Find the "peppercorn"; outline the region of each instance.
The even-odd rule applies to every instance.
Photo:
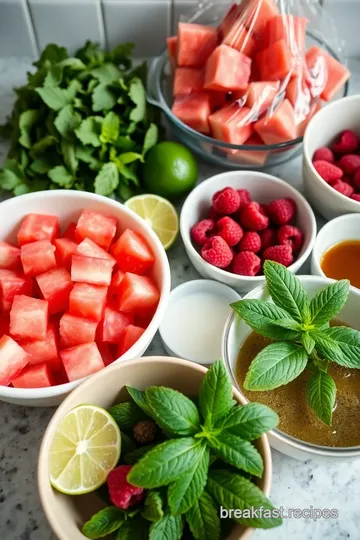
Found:
[[[156,434],[156,423],[151,420],[144,420],[139,422],[133,427],[133,432],[135,440],[140,444],[146,445],[154,442]]]

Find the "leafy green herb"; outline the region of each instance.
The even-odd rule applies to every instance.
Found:
[[[120,529],[118,531],[116,536],[116,540],[147,540],[148,536],[148,522],[140,516],[136,515],[135,517],[124,522]]]
[[[143,412],[135,403],[131,402],[124,402],[112,407],[108,411],[115,420],[121,430],[132,430],[138,421],[142,420],[146,417]]]
[[[250,403],[241,407],[234,407],[224,421],[220,424],[222,428],[228,432],[236,435],[244,440],[251,441],[257,439],[265,433],[275,428],[279,421],[278,415],[268,407],[264,405],[256,403]]]
[[[233,433],[222,432],[209,442],[217,455],[224,461],[237,468],[256,476],[261,477],[263,472],[263,464],[261,456],[253,445],[249,441],[245,441]]]
[[[82,533],[87,537],[93,539],[101,538],[106,536],[117,530],[122,526],[126,519],[126,515],[125,512],[113,506],[111,506],[103,509],[93,516],[89,521],[85,523],[82,529]]]
[[[231,384],[223,363],[220,361],[215,363],[205,376],[202,382],[199,395],[199,405],[201,413],[207,426],[213,426],[219,418],[226,416],[233,406],[232,395],[232,389]]]
[[[195,539],[198,540],[218,540],[220,537],[220,521],[218,509],[209,493],[204,491],[201,496],[193,505],[186,514],[186,520]]]
[[[142,457],[155,447],[155,446],[156,445],[152,444],[150,445],[146,445],[127,452],[124,452],[124,455],[123,460],[126,464],[133,465],[139,461]]]
[[[331,425],[332,421],[332,413],[335,405],[336,395],[336,385],[330,375],[323,371],[319,370],[312,374],[307,385],[307,398],[310,406],[320,420],[327,425]]]
[[[144,507],[141,513],[143,517],[147,520],[151,522],[156,522],[160,520],[164,516],[163,507],[163,501],[161,496],[159,492],[155,491],[150,491],[146,497],[144,503]]]
[[[151,412],[146,400],[145,392],[140,391],[134,388],[127,386],[126,387],[126,388],[129,394],[138,407],[143,411],[146,415],[151,416]]]
[[[182,536],[183,528],[183,522],[181,516],[174,516],[167,512],[162,519],[151,525],[149,533],[149,540],[180,540]]]

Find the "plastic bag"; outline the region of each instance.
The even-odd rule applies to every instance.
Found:
[[[168,39],[168,51],[174,69],[173,104],[172,112],[188,126],[199,132],[232,145],[275,145],[294,140],[303,135],[309,121],[325,101],[332,100],[342,89],[351,75],[345,65],[344,49],[340,43],[333,22],[319,4],[309,0],[244,0],[240,2],[223,2],[208,0],[199,3],[197,9],[188,17],[180,19],[177,35]]]

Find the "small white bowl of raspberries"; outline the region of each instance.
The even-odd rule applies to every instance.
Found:
[[[252,171],[232,171],[215,176],[203,182],[191,192],[185,202],[181,213],[180,224],[181,235],[189,258],[197,271],[204,277],[222,282],[242,292],[247,292],[265,281],[262,270],[264,261],[268,259],[281,263],[294,273],[298,272],[311,253],[317,233],[315,216],[308,202],[297,190],[282,180],[264,173]]]

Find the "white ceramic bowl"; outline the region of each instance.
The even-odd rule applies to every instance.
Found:
[[[360,446],[348,448],[332,448],[308,443],[295,438],[276,429],[268,434],[270,443],[273,448],[291,457],[302,460],[313,458],[326,458],[334,460],[360,458]],[[234,386],[239,390],[243,397],[245,397],[236,381],[235,372],[237,359],[240,348],[252,330],[234,311],[229,318],[225,327],[222,344],[222,355],[228,370],[232,377]],[[360,293],[358,289],[352,288],[346,305],[339,315],[341,321],[355,329],[360,330],[359,308],[360,302]],[[335,281],[326,278],[311,276],[300,276],[298,277],[311,298],[321,289]],[[259,299],[265,301],[270,299],[266,286],[259,286],[243,298],[246,299]]]
[[[324,254],[333,246],[341,242],[348,240],[356,240],[360,241],[360,214],[348,214],[334,219],[327,223],[320,231],[316,239],[312,254],[311,265],[311,274],[326,277],[325,273],[321,270],[321,262]]]
[[[263,276],[250,277],[233,274],[209,264],[201,256],[191,241],[190,231],[191,227],[206,216],[211,206],[211,199],[216,192],[229,186],[238,189],[247,189],[254,200],[263,203],[268,203],[275,199],[284,198],[292,198],[296,203],[298,209],[296,223],[304,233],[304,244],[297,260],[289,268],[290,272],[297,273],[310,255],[315,241],[317,228],[314,213],[306,200],[297,190],[281,179],[264,173],[252,171],[232,171],[217,175],[203,182],[193,190],[187,198],[182,209],[180,219],[180,230],[187,254],[194,267],[203,277],[219,281],[236,289],[241,292],[247,292],[266,281]]]
[[[66,228],[71,221],[76,221],[84,208],[110,214],[117,218],[119,222],[119,231],[129,228],[140,233],[146,240],[153,252],[156,260],[153,268],[152,275],[161,293],[159,304],[155,314],[150,324],[141,337],[118,361],[130,360],[141,356],[146,350],[158,329],[166,308],[170,291],[170,270],[167,256],[157,236],[145,221],[121,204],[111,199],[90,193],[77,191],[55,190],[51,191],[34,193],[10,199],[0,204],[0,239],[15,242],[18,228],[23,217],[30,213],[54,214],[58,216],[62,229]],[[48,388],[34,389],[22,389],[0,386],[0,400],[26,406],[51,406],[58,405],[82,380],[68,383]]]
[[[315,151],[320,147],[327,146],[344,130],[351,129],[360,137],[360,95],[356,95],[339,100],[327,105],[315,115],[309,123],[304,136],[303,153],[303,175],[305,191],[307,197],[311,203],[322,216],[329,220],[344,214],[360,212],[360,203],[349,198],[341,194],[335,190],[323,180],[312,165],[312,159]]]

